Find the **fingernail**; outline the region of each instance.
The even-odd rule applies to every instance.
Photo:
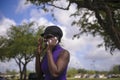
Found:
[[[53,40],[49,40],[50,44],[52,41]]]
[[[57,40],[57,37],[54,38]]]
[[[49,44],[47,41],[47,46]]]

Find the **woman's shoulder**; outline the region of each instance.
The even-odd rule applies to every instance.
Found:
[[[69,57],[70,55],[69,51],[65,49],[63,49],[60,54],[60,56],[64,57],[62,56],[66,57]]]
[[[63,49],[62,52],[64,53],[69,54],[69,51],[65,49]]]

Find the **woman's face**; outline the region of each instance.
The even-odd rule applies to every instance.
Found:
[[[47,45],[50,44],[48,45],[55,46],[57,43],[58,45],[58,40],[56,36],[55,38],[55,36],[51,34],[48,34],[43,37],[44,41]]]
[[[51,34],[48,34],[43,36],[44,40],[44,42],[46,42],[50,39],[54,37],[55,37],[55,36]]]

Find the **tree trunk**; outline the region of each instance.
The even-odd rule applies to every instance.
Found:
[[[27,70],[26,66],[27,68],[26,64],[27,66],[26,62],[23,66],[25,66],[23,68],[24,78],[23,76],[24,80],[26,80],[27,74]]]
[[[16,63],[18,64],[20,76],[20,80],[22,80],[23,79],[23,75],[21,63],[21,58],[15,58]]]
[[[18,58],[20,57],[15,58],[15,60],[19,67],[20,79],[21,80],[26,80],[27,74],[27,65],[31,60],[34,56],[32,54],[32,56],[28,58],[29,57],[25,58],[27,57],[23,58],[23,57]],[[21,60],[24,59],[24,61]]]
[[[24,72],[20,71],[20,80],[23,80],[23,73]]]

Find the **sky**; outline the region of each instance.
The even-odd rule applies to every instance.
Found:
[[[68,67],[71,68],[84,68],[90,70],[109,70],[111,69],[113,65],[120,65],[120,56],[119,51],[116,50],[112,56],[109,52],[110,51],[105,51],[105,48],[103,47],[98,48],[97,45],[103,42],[103,39],[99,36],[94,37],[91,35],[81,35],[79,39],[75,38],[74,40],[72,39],[73,35],[79,32],[79,27],[75,26],[71,26],[71,24],[74,19],[78,19],[79,18],[71,17],[70,18],[70,14],[74,13],[76,10],[76,4],[73,4],[71,5],[69,11],[57,9],[55,8],[53,13],[56,20],[53,19],[50,12],[47,13],[38,7],[29,3],[25,4],[25,0],[1,0],[0,5],[0,35],[6,35],[7,30],[12,26],[10,25],[19,25],[23,23],[24,22],[29,23],[33,21],[35,21],[39,26],[42,25],[48,26],[51,25],[58,25],[63,30],[63,34],[62,43],[63,47],[70,52],[70,61]],[[10,60],[9,62],[0,62],[0,72],[4,72],[8,69],[13,70],[18,70],[18,67],[14,60]],[[33,59],[33,61],[28,64],[27,68],[34,71],[35,64]],[[66,6],[68,3],[63,0],[60,2],[56,2],[56,4],[62,6]],[[36,28],[38,28],[38,26],[33,27]],[[50,6],[49,8],[51,8]]]

